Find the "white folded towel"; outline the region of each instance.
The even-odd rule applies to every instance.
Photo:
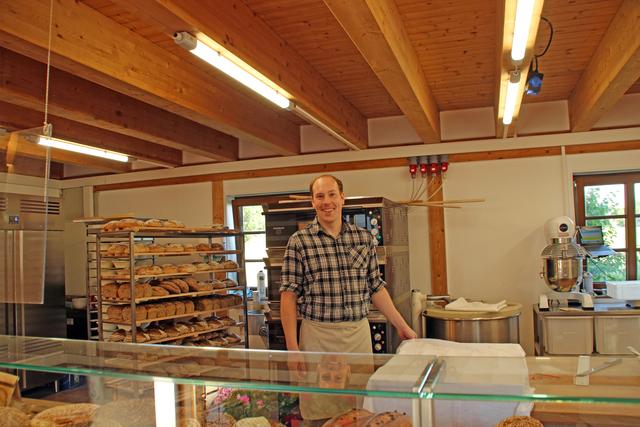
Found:
[[[489,304],[480,302],[468,302],[465,298],[461,297],[450,303],[445,306],[445,310],[460,311],[487,312],[498,312],[507,306],[507,302],[503,300],[493,304]]]

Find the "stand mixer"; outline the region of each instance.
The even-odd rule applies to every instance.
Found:
[[[552,242],[542,250],[541,256],[543,263],[543,270],[540,274],[551,291],[539,296],[539,310],[549,310],[549,300],[566,301],[571,299],[580,301],[583,309],[588,310],[593,310],[593,300],[590,294],[578,291],[583,279],[583,262],[587,255],[586,250],[574,242],[575,228],[574,222],[567,216],[550,219],[545,225],[545,236]]]

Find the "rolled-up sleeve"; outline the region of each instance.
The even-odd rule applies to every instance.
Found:
[[[299,298],[303,292],[302,285],[304,277],[304,268],[302,260],[302,253],[300,243],[296,235],[292,235],[289,240],[284,254],[282,267],[280,292],[286,291],[295,292]]]
[[[380,275],[379,265],[376,252],[376,247],[372,239],[370,246],[370,252],[368,268],[368,280],[369,292],[371,296],[386,286],[386,282],[382,278],[381,273]]]

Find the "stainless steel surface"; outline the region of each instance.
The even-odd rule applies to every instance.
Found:
[[[434,338],[466,343],[519,343],[519,314],[513,316],[494,319],[445,319],[432,317],[425,314],[423,317],[423,329],[426,333],[426,338]]]
[[[544,248],[541,254],[543,261],[543,266],[542,277],[549,288],[557,292],[569,292],[576,286],[582,282],[583,272],[583,261],[586,255],[585,250],[570,239],[566,238],[553,238],[551,244]]]
[[[0,287],[0,334],[45,337],[66,337],[66,328],[63,245],[63,219],[61,213],[61,201],[50,197],[45,214],[45,206],[42,198],[38,197],[13,194],[0,194],[0,198],[4,201],[6,208],[0,214]],[[31,388],[55,381],[60,375],[31,372],[18,372],[21,379],[21,388]],[[45,238],[44,229],[44,220],[48,221],[48,231]],[[46,258],[44,252],[46,239]],[[30,351],[39,349],[26,349]]]

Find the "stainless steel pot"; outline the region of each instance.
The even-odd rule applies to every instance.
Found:
[[[548,286],[553,290],[559,292],[569,292],[577,285],[581,283],[583,268],[583,260],[580,258],[571,258],[567,259],[557,258],[548,258],[543,260],[543,277]]]
[[[441,309],[428,309],[423,312],[423,331],[426,331],[426,337],[466,343],[519,343],[519,317],[521,309],[521,304],[510,304],[506,309],[498,313],[475,313],[448,311]]]

